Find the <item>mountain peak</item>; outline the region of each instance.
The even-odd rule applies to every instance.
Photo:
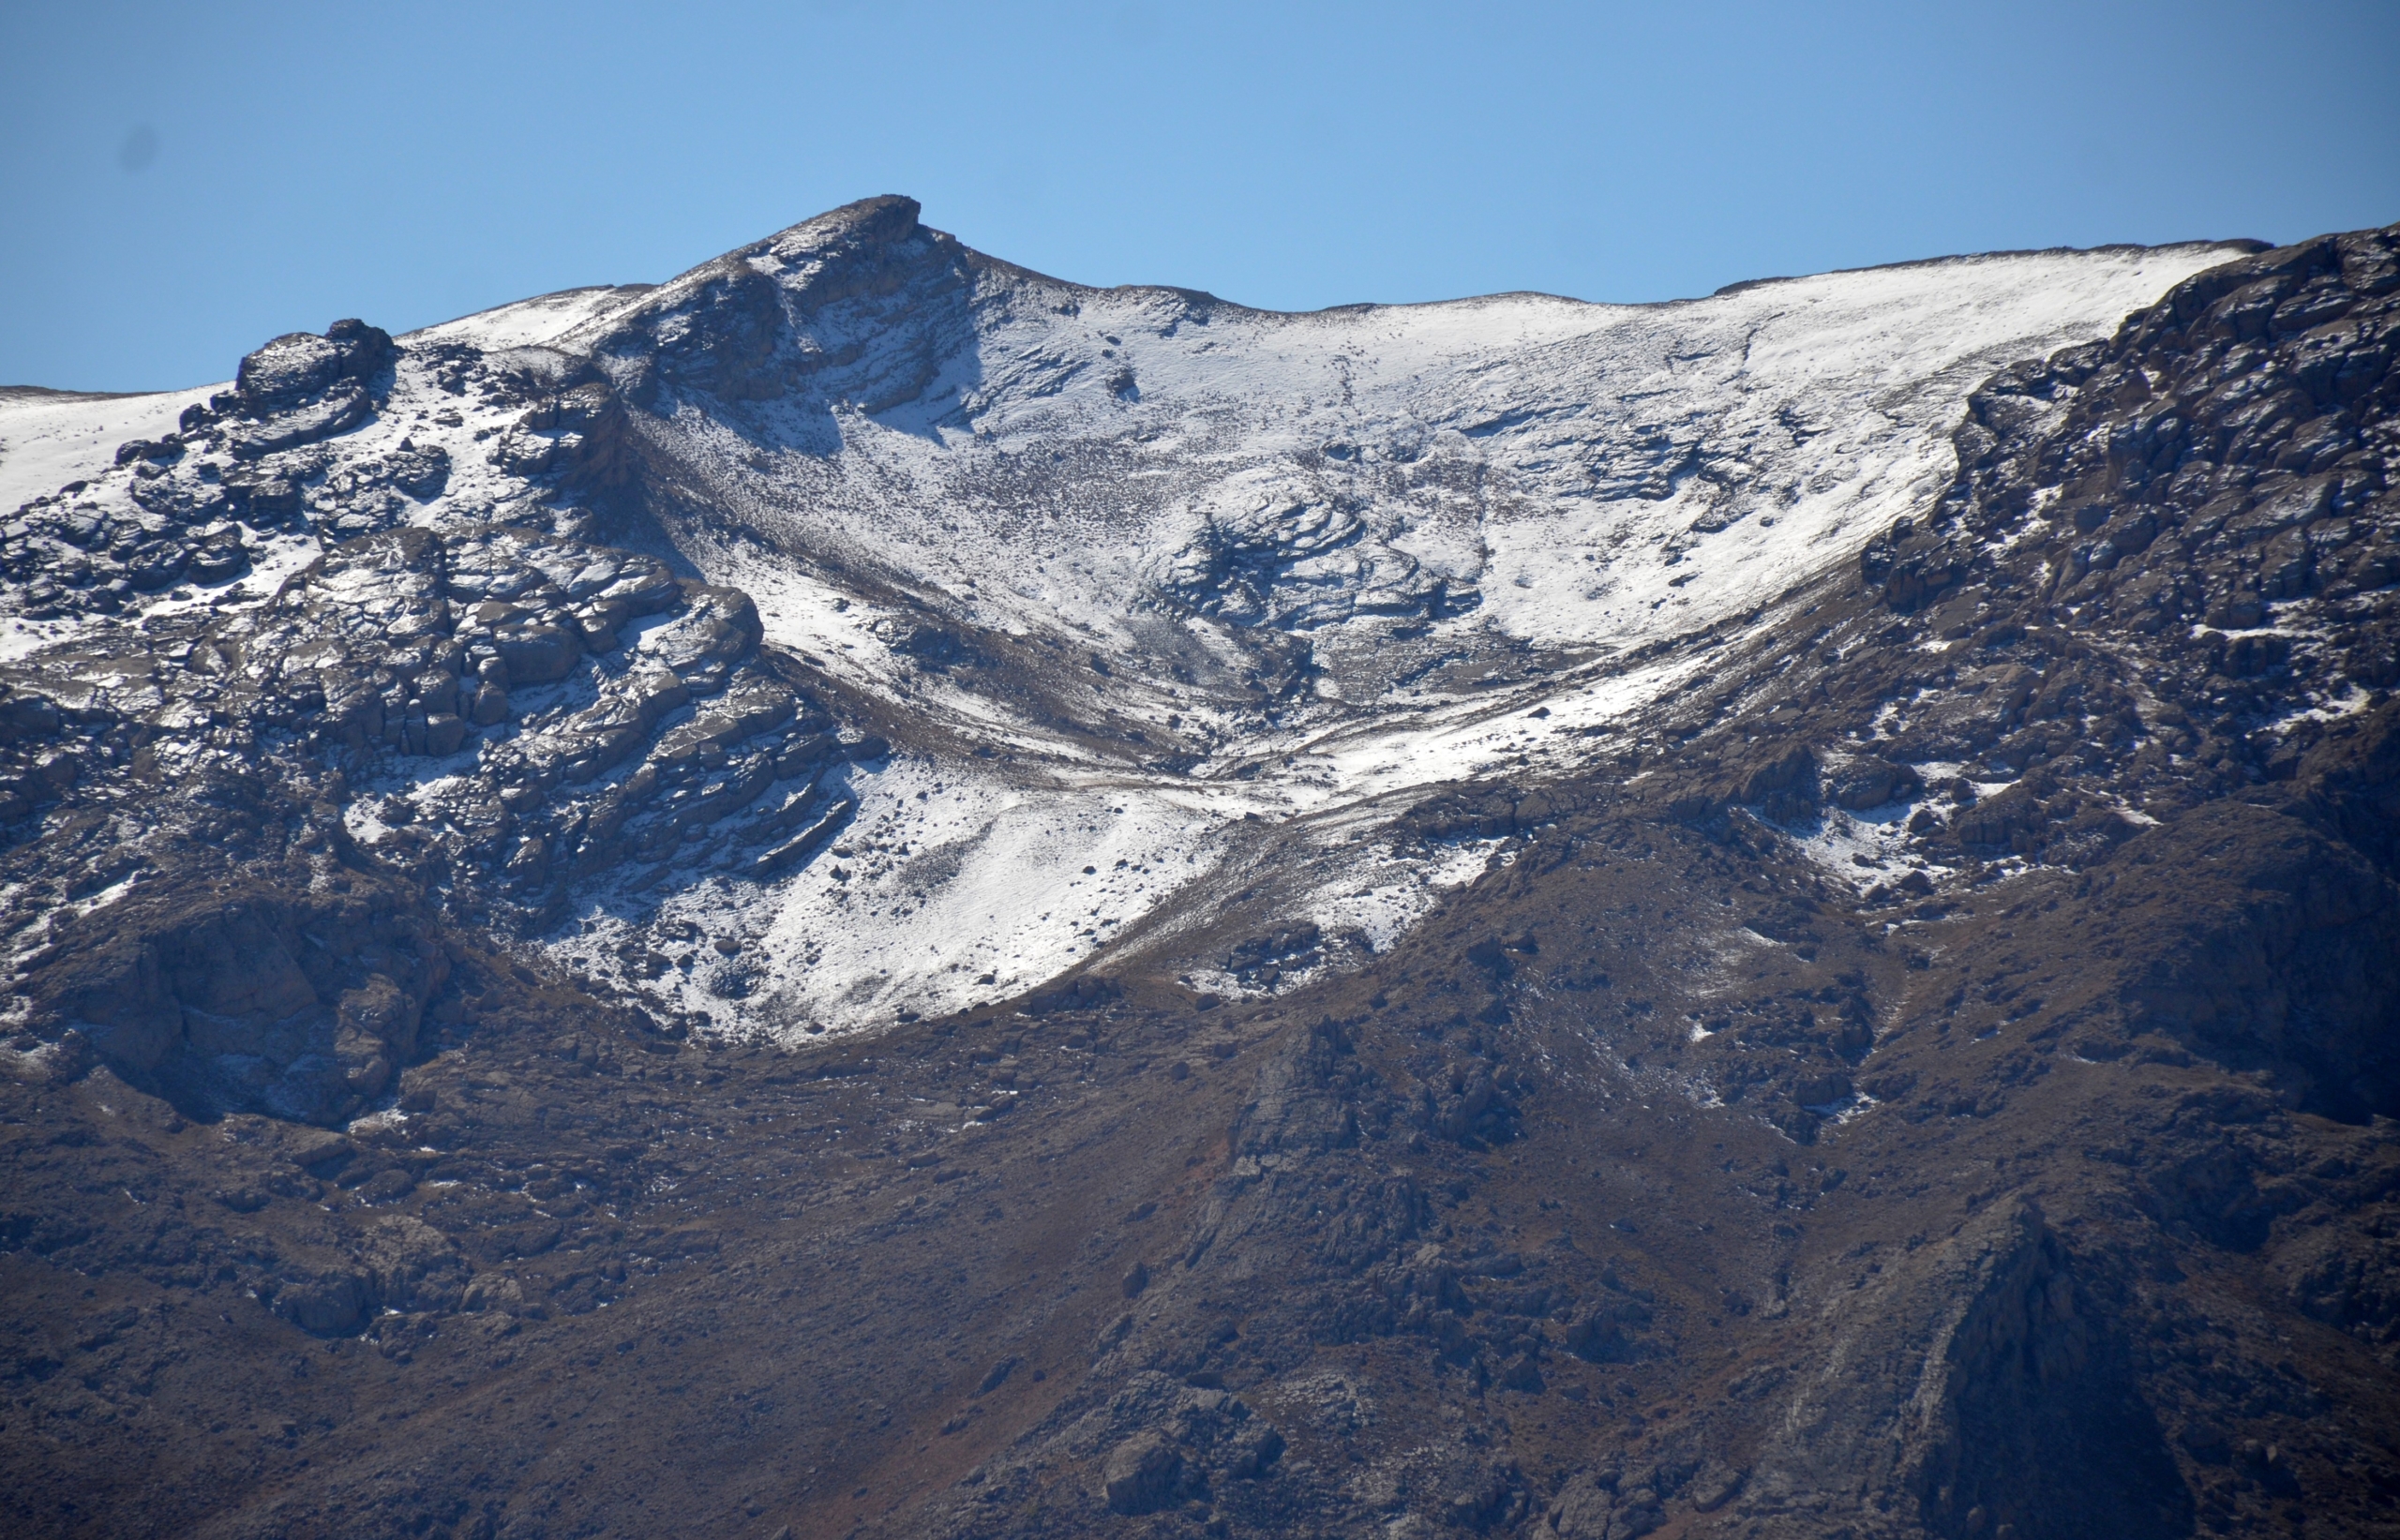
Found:
[[[917,200],[903,195],[886,194],[859,200],[791,225],[758,245],[787,260],[838,246],[887,247],[906,239],[919,231],[922,207]]]

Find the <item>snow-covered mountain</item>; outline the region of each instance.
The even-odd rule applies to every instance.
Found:
[[[1197,990],[1242,991],[1225,949],[1249,913],[1313,925],[1324,941],[1293,969],[1388,946],[1444,887],[1481,869],[1481,852],[1407,850],[1378,831],[1421,787],[1508,762],[1553,768],[1596,759],[1628,711],[1684,687],[1702,663],[1674,638],[1785,622],[1778,604],[1934,494],[1957,470],[1950,440],[1969,392],[2002,364],[2089,338],[2234,248],[2212,245],[1999,254],[1743,285],[1702,300],[1625,307],[1533,294],[1281,315],[1170,288],[1088,289],[1010,266],[920,223],[913,201],[883,197],[809,220],[660,285],[550,294],[399,337],[381,377],[346,385],[334,344],[285,338],[245,365],[267,418],[168,461],[113,463],[118,436],[210,395],[10,404],[0,471],[13,487],[86,480],[68,505],[128,521],[237,522],[245,486],[290,485],[306,516],[263,536],[253,515],[248,594],[262,599],[325,545],[402,524],[445,531],[494,523],[630,544],[753,598],[765,632],[894,748],[889,759],[833,772],[855,813],[846,844],[767,882],[710,868],[586,872],[545,912],[561,955],[718,1021],[772,1032],[855,1028],[1027,991],[1100,955],[1172,954]],[[467,760],[592,688],[581,672],[450,755],[379,764],[375,789],[439,800]],[[641,979],[662,929],[741,948],[734,961]],[[20,622],[17,645],[63,639],[72,617]]]
[[[1096,1536],[1783,1540],[2381,1533],[2400,1487],[2383,1428],[2400,1425],[2400,226],[2296,243],[1991,255],[1755,284],[1679,305],[1615,308],[1534,295],[1276,316],[1179,290],[1077,288],[973,253],[888,198],[816,218],[662,284],[553,294],[395,338],[357,320],[267,341],[224,387],[149,396],[0,396],[0,1270],[11,1292],[0,1513],[10,1533]]]

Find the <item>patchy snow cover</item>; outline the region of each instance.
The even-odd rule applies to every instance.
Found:
[[[1173,787],[1123,791],[1054,789],[1039,793],[989,782],[958,784],[954,772],[912,759],[851,782],[861,811],[833,850],[784,890],[773,905],[752,907],[736,888],[697,889],[668,903],[667,914],[722,934],[713,917],[730,908],[757,929],[742,955],[695,974],[679,987],[679,1004],[726,1015],[731,999],[779,1021],[839,1026],[908,1009],[929,1014],[1028,991],[1102,950],[1161,901],[1208,871],[1217,856],[1208,838],[1218,823],[1200,797]]]
[[[898,751],[825,787],[858,805],[848,830],[798,870],[763,882],[661,868],[595,890],[550,945],[730,1030],[850,1030],[1017,994],[1099,958],[1214,946],[1242,897],[1322,928],[1329,951],[1380,950],[1492,855],[1480,845],[1426,851],[1383,833],[1390,817],[1435,782],[1568,769],[1611,749],[1615,726],[1709,667],[1707,650],[1653,643],[1778,622],[1779,601],[1937,492],[1956,469],[1948,439],[1969,392],[2002,365],[2094,336],[2228,250],[2212,246],[1983,256],[1755,284],[1694,302],[1624,307],[1531,294],[1290,315],[1255,311],[1181,290],[1086,290],[979,256],[882,202],[814,220],[660,286],[569,290],[410,333],[381,410],[328,445],[335,462],[440,449],[447,478],[403,516],[443,527],[496,519],[598,533],[605,512],[529,466],[577,431],[526,423],[527,391],[464,388],[462,368],[611,381],[654,495],[643,524],[701,575],[753,595],[769,636],[875,712]],[[117,441],[164,432],[203,390],[149,397],[0,399],[0,486],[31,497],[106,464]],[[242,597],[263,596],[316,543],[264,549]],[[1243,988],[1225,957],[1199,958],[1193,987]],[[1821,853],[1830,865],[1877,844],[1865,819]],[[352,533],[338,502],[320,516],[327,540]],[[54,639],[31,629],[0,636],[0,653]]]
[[[29,500],[55,492],[71,482],[92,479],[112,465],[116,446],[131,439],[156,439],[175,430],[182,411],[230,386],[223,382],[184,390],[129,395],[98,395],[25,387],[0,387],[0,512],[14,511]]]
[[[954,596],[980,624],[1084,625],[1123,643],[1169,594],[1210,617],[1305,630],[1353,618],[1458,609],[1462,627],[1550,646],[1623,644],[1752,607],[1858,545],[1947,480],[1955,465],[1946,441],[1968,392],[2001,365],[2107,332],[2123,313],[2225,254],[2197,247],[1982,257],[1765,283],[1706,300],[1655,307],[1603,307],[1537,295],[1294,315],[1257,313],[1160,290],[1079,291],[1010,270],[986,277],[970,332],[919,395],[874,412],[799,396],[733,407],[687,396],[669,418],[676,447],[723,505],[787,546],[848,554],[905,582]]]
[[[18,387],[0,390],[0,495],[13,510],[30,498],[53,493],[79,482],[97,483],[74,497],[78,506],[123,515],[137,513],[121,477],[102,479],[112,469],[116,446],[131,439],[156,439],[173,432],[184,409],[229,386],[221,383],[185,391],[122,396],[100,396]],[[142,606],[145,615],[200,606],[225,607],[262,601],[320,552],[322,544],[310,535],[280,535],[256,539],[250,567],[225,582],[186,584]],[[39,650],[74,640],[91,629],[91,615],[49,620],[12,619],[0,627],[0,663],[13,663]]]
[[[1622,664],[1641,645],[1739,617],[1772,625],[1776,601],[1934,495],[1956,469],[1948,439],[1969,392],[2002,365],[2092,337],[2226,251],[2197,247],[1985,256],[1763,283],[1692,303],[1613,307],[1532,294],[1288,316],[1252,311],[1173,290],[1087,291],[979,259],[899,299],[831,303],[804,320],[836,373],[730,402],[700,390],[661,394],[652,445],[682,466],[712,511],[676,533],[701,570],[757,597],[771,638],[898,710],[933,746],[852,780],[873,863],[831,852],[775,887],[704,884],[667,902],[698,934],[737,936],[743,950],[669,980],[677,1004],[770,1030],[858,1027],[1019,992],[1102,953],[1160,948],[1217,916],[1230,869],[1253,870],[1245,815],[1279,828],[1282,913],[1380,950],[1486,853],[1402,854],[1371,831],[1414,788],[1497,770],[1555,769],[1588,758],[1626,713],[1675,691],[1707,665],[1691,650]],[[894,623],[931,617],[973,635],[1043,638],[1113,665],[1088,682],[1092,708],[1159,725],[1193,762],[1162,772],[968,673],[919,665],[893,646]],[[1310,687],[1265,701],[1223,685],[1265,643],[1298,648]],[[689,277],[608,311],[557,345],[587,346],[630,316],[668,315],[700,286]],[[1828,866],[1882,844],[1871,815],[1826,835]],[[816,267],[786,252],[749,261],[805,299]],[[1000,767],[955,752],[971,741],[1006,755]],[[1201,969],[1195,986],[1236,989],[1231,974]]]

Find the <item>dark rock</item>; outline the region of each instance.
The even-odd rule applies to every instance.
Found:
[[[392,360],[394,345],[388,334],[355,320],[337,321],[322,336],[298,332],[279,336],[244,359],[236,375],[235,395],[244,410],[256,417],[285,412],[319,397],[340,383],[370,379]]]
[[[1854,811],[1865,811],[1915,796],[1923,789],[1914,770],[1869,755],[1850,759],[1836,770],[1829,789],[1830,799],[1839,806]]]
[[[366,1279],[353,1273],[327,1273],[284,1281],[275,1293],[274,1306],[276,1311],[304,1330],[319,1336],[345,1336],[359,1326],[368,1308],[372,1293]]]
[[[582,638],[578,631],[562,626],[540,624],[514,625],[503,623],[488,633],[497,656],[505,664],[512,683],[530,685],[552,682],[565,677],[583,653]],[[479,625],[488,621],[480,613],[475,619]]]
[[[1110,1511],[1130,1516],[1155,1512],[1175,1501],[1184,1472],[1183,1455],[1174,1444],[1156,1432],[1144,1431],[1118,1444],[1107,1456],[1102,1470],[1102,1495]]]
[[[1120,996],[1123,987],[1114,979],[1097,974],[1085,974],[1037,993],[1027,1001],[1025,1009],[1031,1014],[1045,1014],[1068,1009],[1084,1009],[1104,1004]]]
[[[494,684],[483,683],[475,690],[468,717],[472,725],[479,727],[495,725],[507,718],[509,707],[507,690]]]

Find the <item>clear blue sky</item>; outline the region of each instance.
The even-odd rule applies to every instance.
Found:
[[[2277,240],[2400,219],[2400,2],[1930,4],[947,4],[852,0],[786,4],[61,4],[14,0],[0,18],[0,381],[128,390],[227,378],[239,355],[271,335],[354,314],[397,331],[532,293],[589,283],[657,279],[829,206],[888,190],[920,197],[928,220],[988,252],[1083,282],[1169,281],[1282,309],[1527,289],[1621,301],[1698,294],[1732,280],[1981,249],[2243,235]]]

